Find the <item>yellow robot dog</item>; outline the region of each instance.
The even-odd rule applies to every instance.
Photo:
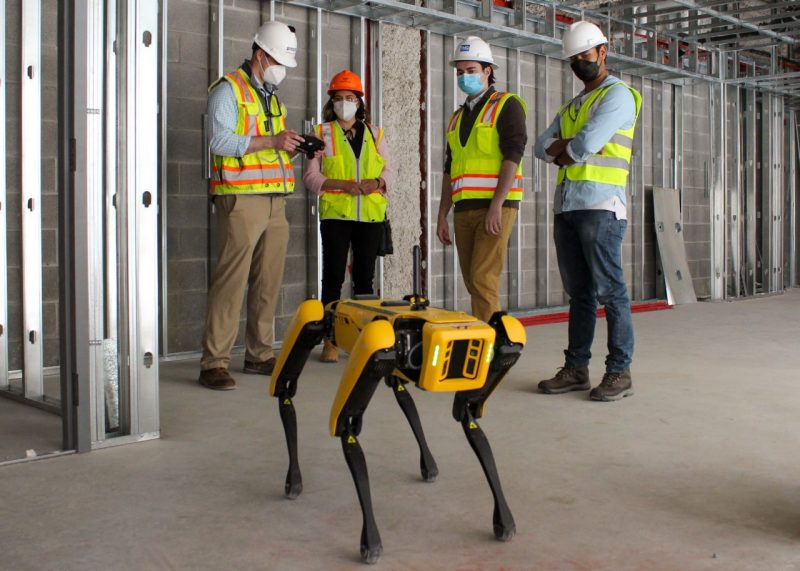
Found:
[[[307,300],[300,305],[291,323],[272,376],[271,395],[277,398],[289,453],[289,467],[285,484],[285,496],[293,500],[302,492],[302,480],[298,462],[296,414],[292,400],[296,393],[298,379],[311,351],[325,336],[350,355],[333,404],[330,417],[330,435],[340,438],[345,458],[353,478],[363,517],[360,550],[362,561],[375,564],[383,551],[372,507],[366,461],[357,438],[362,428],[362,417],[376,388],[382,379],[390,386],[411,427],[420,449],[420,469],[424,481],[435,481],[438,469],[426,442],[415,404],[405,385],[412,382],[425,391],[454,392],[453,416],[462,426],[465,434],[483,469],[494,499],[493,530],[497,540],[509,541],[516,531],[513,517],[504,497],[490,445],[476,420],[482,416],[485,402],[518,359],[526,341],[525,329],[518,320],[501,312],[495,313],[487,324],[465,313],[427,307],[429,302],[419,295],[419,247],[414,246],[414,293],[403,300],[358,299],[333,302],[325,309],[318,300]]]

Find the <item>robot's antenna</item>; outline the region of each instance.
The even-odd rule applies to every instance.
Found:
[[[421,295],[421,277],[420,273],[421,259],[421,250],[419,246],[415,245],[412,250],[413,262],[413,297],[418,300]]]
[[[421,250],[418,244],[412,247],[413,265],[413,284],[412,282],[413,291],[412,295],[406,297],[411,303],[411,310],[423,310],[429,305],[429,301],[422,295],[421,289]]]

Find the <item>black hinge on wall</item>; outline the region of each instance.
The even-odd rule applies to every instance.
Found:
[[[77,168],[76,149],[76,139],[71,137],[70,142],[69,156],[70,172],[76,172]]]

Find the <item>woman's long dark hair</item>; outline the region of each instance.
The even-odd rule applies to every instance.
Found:
[[[370,117],[369,112],[362,97],[358,96],[359,105],[355,115],[356,120],[361,122],[370,123]],[[337,117],[334,110],[334,106],[332,96],[331,96],[323,108],[322,112],[323,122],[330,122],[335,121]]]

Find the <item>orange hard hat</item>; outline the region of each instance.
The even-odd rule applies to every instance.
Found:
[[[335,92],[341,90],[346,90],[356,92],[360,97],[364,97],[364,92],[360,78],[356,74],[349,70],[343,70],[335,75],[332,79],[327,94],[331,95]]]

